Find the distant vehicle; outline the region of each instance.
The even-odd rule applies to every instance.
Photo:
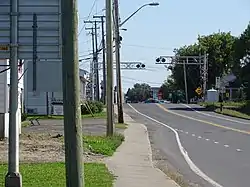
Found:
[[[161,103],[159,102],[161,101],[157,100],[151,98],[149,99],[148,99],[144,102],[147,103]]]

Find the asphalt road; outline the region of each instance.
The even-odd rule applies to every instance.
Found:
[[[194,183],[205,187],[214,186],[204,180],[203,180],[192,172],[189,166],[178,148],[175,134],[165,126],[163,124],[170,126],[178,132],[182,145],[187,152],[189,157],[192,161],[207,177],[221,186],[226,187],[245,187],[249,186],[250,161],[250,121],[233,118],[220,115],[205,110],[201,107],[195,105],[169,104],[163,104],[159,105],[155,104],[131,104],[135,109],[146,116],[141,115],[132,110],[129,106],[125,106],[125,110],[131,117],[140,122],[143,122],[148,128],[152,130],[151,139],[156,145],[166,156],[169,162],[176,168],[178,168],[185,178]],[[146,117],[150,117],[156,120],[149,119]]]

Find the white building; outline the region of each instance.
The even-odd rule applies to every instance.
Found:
[[[0,60],[0,108],[0,136],[1,138],[8,137],[9,125],[9,94],[10,76],[10,72],[9,70],[5,71],[7,68],[8,70],[9,61],[7,60]],[[23,85],[23,67],[20,63],[19,70],[19,81],[18,88],[19,96],[18,103],[17,120],[17,124],[19,127],[20,134],[21,132],[21,121],[22,105]]]
[[[63,94],[62,89],[60,90],[54,91],[52,90],[48,92],[42,91],[40,91],[34,92],[28,89],[32,86],[32,82],[28,80],[30,78],[29,74],[33,72],[31,67],[28,71],[27,76],[25,73],[24,94],[24,104],[25,112],[29,114],[40,115],[63,115]],[[80,69],[79,73],[80,79],[80,99],[82,100],[86,100],[86,84],[87,83],[86,76],[87,71]],[[39,85],[37,85],[38,88],[41,84],[45,85],[49,83],[45,76],[49,76],[55,82],[60,82],[60,80],[54,80],[58,77],[56,75],[54,76],[48,75],[50,70],[48,68],[48,74],[43,74],[43,75],[39,81]],[[59,69],[58,68],[57,73],[61,70]],[[42,69],[38,69],[37,71],[38,71]],[[59,79],[61,78],[59,74]],[[40,87],[44,88],[44,86]],[[52,75],[54,75],[53,72]]]

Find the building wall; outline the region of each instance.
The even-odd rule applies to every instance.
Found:
[[[54,100],[54,102],[61,103],[60,105],[62,105],[63,99],[63,92],[38,92],[34,93],[32,92],[28,92],[26,88],[25,90],[24,97],[25,112],[29,114],[45,115],[49,114],[50,115],[54,113],[55,109],[54,105],[52,104]],[[81,100],[85,100],[86,97],[85,90],[86,85],[84,81],[81,81],[80,84],[80,98]]]

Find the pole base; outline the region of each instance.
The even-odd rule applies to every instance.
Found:
[[[16,173],[11,172],[7,173],[7,174],[5,178],[5,187],[22,187],[22,180],[21,175],[20,173]]]

